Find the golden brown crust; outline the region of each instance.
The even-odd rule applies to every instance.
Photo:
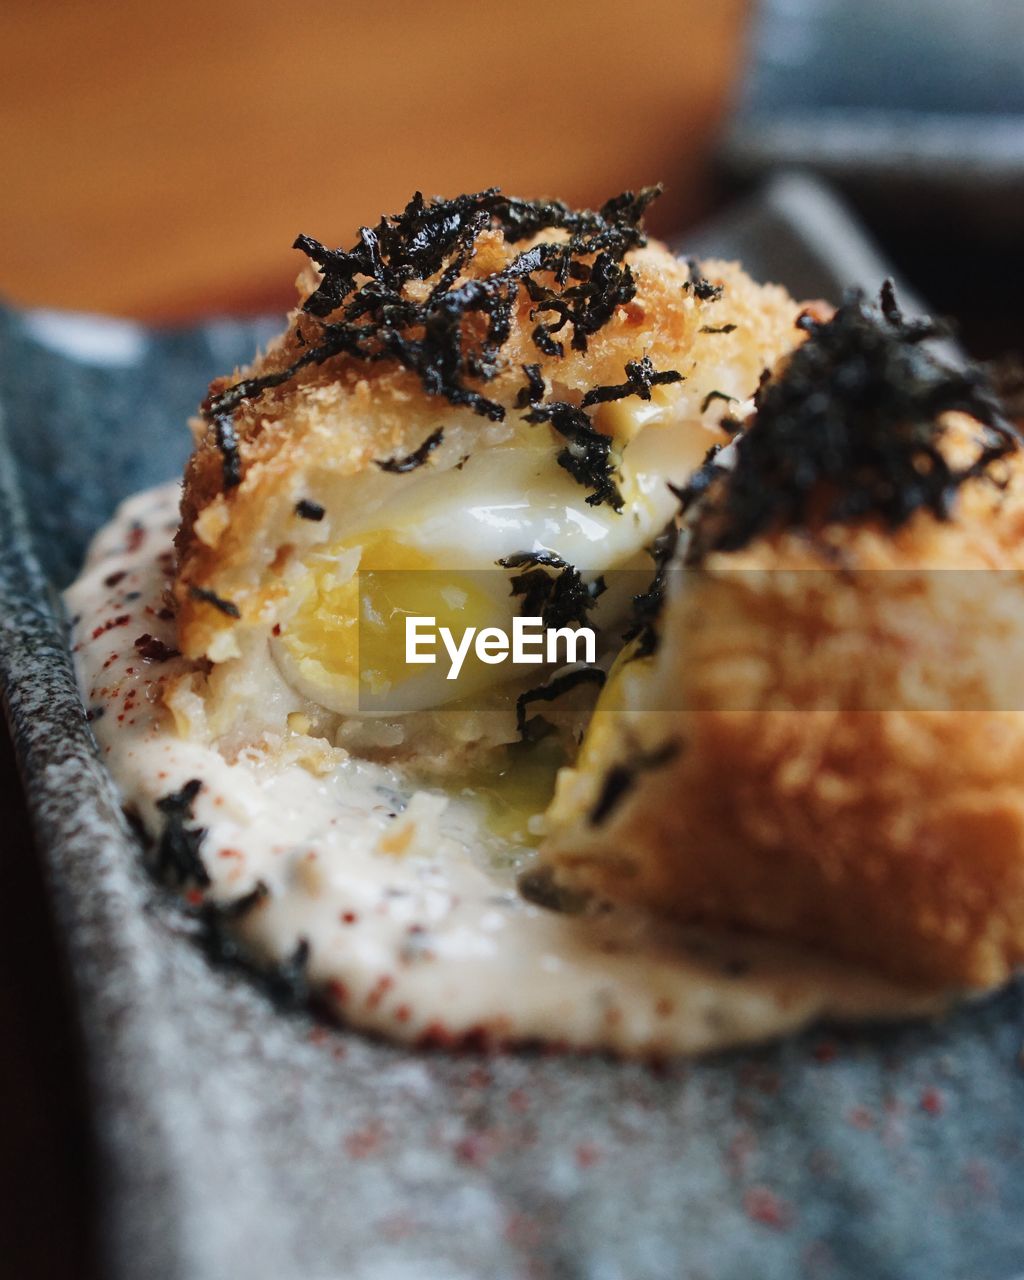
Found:
[[[710,556],[705,577],[669,603],[659,652],[648,664],[633,711],[597,715],[581,769],[564,773],[552,811],[547,854],[564,880],[680,917],[749,928],[811,944],[913,982],[981,986],[999,983],[1024,957],[1024,602],[1024,457],[1019,451],[961,489],[950,521],[921,510],[894,532],[874,522],[768,535],[738,554]],[[634,773],[632,786],[602,822],[590,822],[612,770],[655,753],[668,740],[679,749],[671,759]],[[949,450],[962,452],[980,429],[962,415],[948,415]]]
[[[590,339],[587,352],[568,351],[563,358],[542,355],[531,340],[530,302],[521,289],[499,375],[486,384],[487,395],[510,410],[503,424],[488,423],[470,410],[427,396],[416,376],[389,359],[370,365],[343,354],[304,369],[286,384],[240,405],[234,417],[242,472],[241,484],[225,490],[222,457],[210,427],[197,423],[197,445],[185,473],[175,592],[181,650],[189,656],[219,660],[238,651],[230,636],[236,629],[263,625],[282,590],[280,574],[291,553],[318,533],[294,515],[295,502],[304,497],[324,502],[323,493],[339,480],[348,482],[338,489],[338,503],[371,501],[378,473],[373,460],[408,454],[443,422],[445,443],[430,460],[433,467],[452,467],[468,450],[506,440],[520,427],[514,401],[524,381],[521,365],[538,362],[549,385],[570,400],[595,385],[622,382],[625,362],[647,353],[657,368],[676,368],[688,377],[682,393],[691,399],[696,415],[708,390],[721,388],[740,397],[752,393],[761,372],[801,338],[793,326],[799,307],[781,288],[755,286],[734,263],[704,263],[704,274],[724,287],[723,297],[702,302],[687,287],[689,268],[654,244],[626,255],[639,283],[636,296]],[[211,385],[213,396],[243,376],[256,376],[288,367],[316,335],[318,321],[296,309],[284,334],[251,366]],[[509,246],[497,231],[481,234],[467,273],[481,277],[504,266],[523,246]],[[319,278],[309,270],[300,277],[300,298],[309,295]],[[227,613],[196,592],[210,593],[230,605]],[[704,326],[737,327],[726,333],[700,332]]]

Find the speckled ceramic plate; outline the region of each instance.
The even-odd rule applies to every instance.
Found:
[[[93,1104],[108,1272],[118,1280],[667,1280],[744,1280],[801,1277],[1006,1280],[1024,1271],[1024,1075],[1020,1068],[1023,987],[1017,985],[936,1025],[812,1033],[763,1050],[653,1068],[594,1057],[503,1056],[491,1059],[412,1053],[277,1008],[245,975],[211,966],[173,902],[148,879],[95,750],[74,683],[54,593],[72,578],[89,536],[128,492],[176,473],[187,451],[184,420],[212,375],[245,358],[274,326],[217,321],[189,331],[157,332],[78,316],[0,312],[0,405],[8,452],[0,457],[0,664],[34,821],[75,982]],[[690,244],[696,250],[741,255],[755,276],[784,279],[798,294],[832,296],[849,281],[875,285],[885,270],[823,191],[792,178]]]

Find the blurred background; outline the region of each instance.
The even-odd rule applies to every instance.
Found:
[[[300,230],[332,243],[348,242],[357,226],[401,207],[414,189],[445,195],[495,184],[515,193],[593,204],[628,186],[662,180],[667,192],[649,220],[660,235],[684,231],[780,164],[810,167],[840,186],[920,292],[941,309],[962,315],[986,355],[1005,342],[992,308],[1009,310],[1011,282],[1024,257],[1024,4],[1015,0],[657,0],[568,0],[497,7],[461,1],[272,5],[229,0],[182,0],[171,6],[101,0],[6,0],[0,13],[0,295],[16,303],[110,312],[167,323],[215,312],[276,310],[288,304],[299,257],[288,248]]]
[[[656,217],[665,230],[708,207],[703,172],[739,70],[739,50],[747,7],[744,0],[661,0],[629,7],[603,0],[525,1],[502,7],[464,1],[271,5],[229,0],[180,0],[175,5],[6,1],[0,21],[0,48],[7,64],[0,82],[0,165],[7,178],[0,191],[0,287],[12,300],[172,320],[213,310],[265,308],[287,304],[300,257],[288,248],[300,230],[337,244],[350,239],[356,226],[402,207],[415,189],[446,195],[496,184],[522,195],[557,194],[573,203],[597,203],[626,186],[665,178],[669,189]]]
[[[835,185],[917,293],[959,323],[968,349],[985,358],[1024,346],[1024,0],[568,0],[497,6],[453,0],[273,5],[229,0],[179,0],[174,6],[109,0],[4,0],[0,18],[0,295],[6,303],[112,313],[169,325],[210,314],[284,310],[300,258],[289,247],[298,231],[346,244],[359,224],[400,208],[415,189],[449,195],[494,184],[524,196],[554,195],[590,206],[627,187],[662,180],[667,191],[649,218],[655,232],[679,240],[784,166],[809,169]],[[73,1026],[10,754],[5,746],[0,771],[5,830],[0,842],[0,1180],[10,1185],[0,1213],[0,1276],[90,1277],[93,1176],[75,1061]]]

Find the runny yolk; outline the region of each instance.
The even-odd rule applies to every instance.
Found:
[[[492,625],[497,621],[495,601],[465,573],[442,569],[426,553],[398,541],[389,531],[371,532],[320,554],[299,588],[300,602],[287,623],[281,641],[292,659],[310,680],[335,682],[377,694],[427,669],[406,664],[405,617],[427,616],[459,635],[468,627]],[[345,553],[360,547],[358,573],[349,572]],[[360,638],[365,651],[365,663],[360,664]],[[346,567],[338,572],[338,561]]]

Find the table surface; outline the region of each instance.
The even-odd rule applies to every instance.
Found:
[[[0,188],[0,293],[19,303],[118,313],[164,322],[287,306],[298,259],[288,248],[299,230],[342,244],[361,223],[401,206],[415,188],[446,193],[496,184],[526,195],[554,194],[591,205],[625,187],[665,177],[669,188],[652,221],[664,233],[711,211],[719,198],[708,161],[741,66],[745,0],[656,0],[627,12],[610,0],[566,0],[557,10],[536,0],[496,11],[464,0],[368,7],[321,3],[275,9],[219,0],[183,0],[174,7],[13,1],[0,10]],[[11,1276],[88,1280],[93,1274],[93,1170],[70,1009],[9,742],[0,741],[0,803],[2,807],[0,931],[0,1184],[10,1185],[0,1213],[0,1256]],[[1008,294],[1005,264],[976,245],[971,270],[937,271],[933,240],[906,237],[886,246],[925,296],[968,321],[968,341],[985,354],[1020,343],[1022,320]]]

